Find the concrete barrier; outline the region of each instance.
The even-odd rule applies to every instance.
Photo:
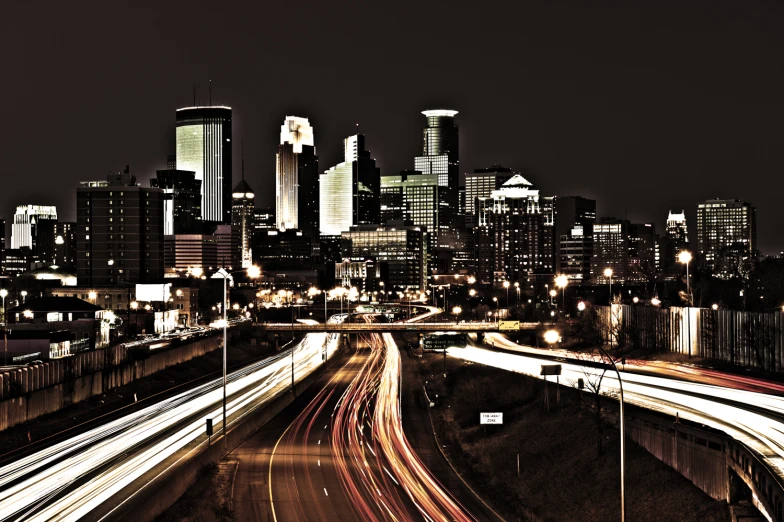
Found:
[[[213,336],[157,352],[142,360],[129,360],[127,348],[120,346],[77,354],[72,357],[57,360],[29,367],[18,368],[0,374],[0,400],[0,423],[0,431],[60,409],[153,374],[166,368],[206,354],[220,347],[222,336]],[[51,375],[50,379],[42,376]]]

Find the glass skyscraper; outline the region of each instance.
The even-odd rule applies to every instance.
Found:
[[[203,221],[222,223],[230,223],[231,209],[232,155],[231,151],[232,125],[232,113],[230,107],[220,106],[178,108],[176,115],[176,164],[178,169],[195,172],[195,180],[201,181],[201,217]]]
[[[56,206],[26,205],[17,206],[12,225],[11,249],[29,248],[35,261],[50,264],[54,263],[54,226],[57,221]]]
[[[344,161],[322,174],[319,179],[320,189],[320,231],[322,235],[338,235],[352,226],[364,224],[378,224],[380,208],[380,171],[364,145],[364,135],[354,135],[344,140]]]

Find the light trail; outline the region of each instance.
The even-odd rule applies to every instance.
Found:
[[[222,410],[222,378],[209,382],[70,438],[0,468],[0,520],[65,521],[78,520],[94,510],[124,488],[141,479],[146,473],[173,465],[171,459],[178,461],[181,455],[206,444],[205,424],[207,418],[220,419]],[[289,389],[291,381],[291,350],[294,349],[295,377],[300,381],[322,364],[322,355],[326,341],[327,359],[337,350],[337,334],[314,333],[308,335],[293,348],[234,372],[228,376],[227,393],[227,412],[229,426]],[[216,424],[216,432],[223,429],[219,420]]]
[[[625,402],[675,417],[676,413],[681,417],[723,431],[759,454],[770,469],[784,482],[784,397],[768,394],[667,377],[652,376],[626,371],[620,371],[623,381]],[[448,348],[448,354],[452,357],[523,374],[538,378],[542,363],[547,362],[530,355],[498,352],[470,346],[465,348]],[[583,365],[574,360],[558,361],[562,368],[562,384],[576,386],[578,378],[597,379],[603,369]],[[617,378],[613,372],[607,372],[603,378],[601,394],[616,397],[619,389]]]

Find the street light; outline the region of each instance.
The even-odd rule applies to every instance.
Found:
[[[583,311],[586,309],[586,304],[584,303],[586,302],[580,301],[577,306],[578,311],[582,312]]]
[[[211,276],[211,279],[223,278],[223,300],[222,304],[223,312],[223,327],[224,331],[223,340],[223,421],[222,428],[224,436],[224,444],[226,444],[226,435],[227,431],[226,416],[226,400],[227,370],[227,304],[227,282],[232,274],[221,267],[216,273]],[[257,274],[256,277],[261,274],[258,267],[252,266],[246,270],[247,276],[253,278],[252,273]],[[293,346],[292,348],[292,373],[293,371]],[[292,388],[293,386],[293,372],[292,374]]]
[[[509,305],[509,290],[510,284],[508,280],[503,282],[503,286],[506,290],[506,306],[508,309]]]
[[[562,274],[555,277],[555,282],[556,286],[562,289],[562,309],[565,314],[565,289],[568,284],[568,277]]]
[[[712,303],[712,310],[714,310],[714,311],[719,309],[719,308],[718,304],[714,303],[713,305]]]
[[[556,296],[557,295],[557,291],[554,289],[553,289],[549,291],[550,299],[550,304],[552,307],[553,303],[552,298]]]
[[[678,261],[686,265],[686,275],[687,289],[687,293],[689,300],[689,306],[692,306],[692,301],[690,289],[689,272],[689,264],[692,259],[691,253],[683,249],[678,255]]]
[[[5,289],[0,289],[0,296],[2,299],[3,322],[5,325],[5,299],[9,292]]]
[[[519,282],[515,282],[514,285],[514,286],[516,290],[517,297],[516,301],[516,305],[519,306],[520,294],[520,286]]]
[[[470,289],[469,292],[469,296],[471,297],[475,297],[477,292],[476,291],[475,289]]]
[[[498,307],[498,298],[494,296],[493,299],[496,305],[496,322],[498,322],[498,314],[499,316]]]
[[[609,287],[610,299],[610,303],[612,303],[612,282],[613,270],[610,268],[606,268],[603,273],[606,278],[609,278]]]
[[[22,290],[20,293],[23,299],[23,303],[24,303],[28,294],[29,293],[25,290]]]
[[[90,291],[88,294],[88,298],[92,301],[94,302],[97,296],[96,292],[94,291]]]

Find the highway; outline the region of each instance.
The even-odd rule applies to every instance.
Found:
[[[758,453],[769,467],[784,481],[784,397],[745,389],[750,386],[759,387],[763,381],[749,383],[745,378],[733,387],[694,381],[717,381],[719,373],[710,369],[703,380],[694,376],[700,372],[693,368],[688,379],[639,373],[640,369],[634,366],[634,371],[621,371],[625,401],[641,407],[690,420],[721,430]],[[541,364],[553,364],[553,352],[520,347],[507,340],[496,337],[490,340],[499,347],[518,350],[525,353],[500,352],[477,347],[449,348],[447,353],[455,358],[491,366],[540,378]],[[556,362],[562,366],[561,384],[575,387],[579,378],[595,384],[603,369],[595,366],[596,358],[585,360],[592,365],[588,366],[576,359],[563,357]],[[604,376],[601,386],[601,393],[618,399],[619,386],[615,373],[609,369]],[[720,383],[731,385],[734,377],[725,374]],[[780,393],[779,385],[771,382],[771,389]],[[569,356],[568,351],[558,355]]]
[[[214,418],[216,435],[222,428],[222,379],[216,379],[26,456],[0,468],[0,520],[99,520],[109,516],[116,505],[114,495],[129,488],[137,490],[143,488],[149,480],[188,454],[207,443],[205,431],[206,418]],[[227,412],[229,426],[291,387],[291,348],[269,358],[232,373],[228,377],[228,395]],[[326,347],[328,358],[337,350],[337,335],[320,333],[308,335],[294,347],[295,378],[301,380],[321,364],[328,334],[330,339]]]

